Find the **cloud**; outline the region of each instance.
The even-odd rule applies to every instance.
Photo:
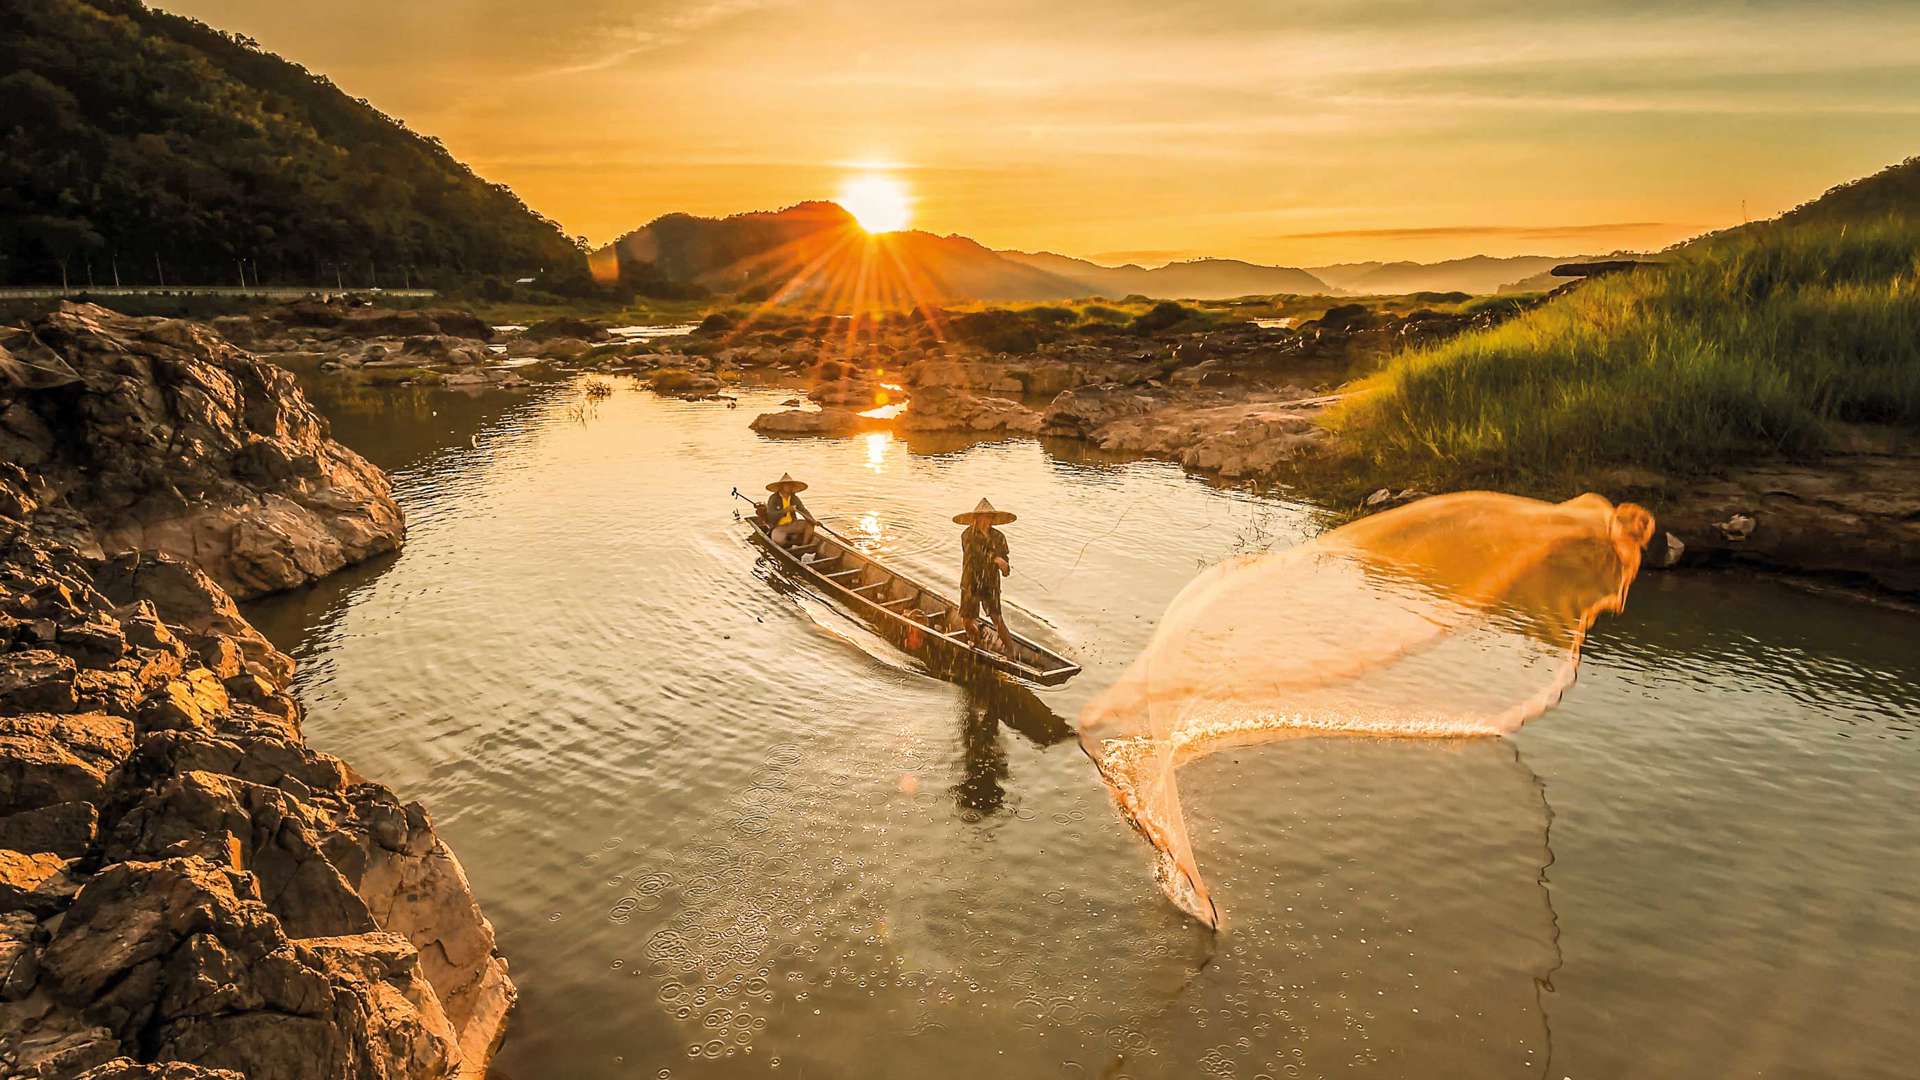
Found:
[[[1360,228],[1279,234],[1271,238],[1278,240],[1371,239],[1392,239],[1397,240],[1472,237],[1509,237],[1525,239],[1560,239],[1612,234],[1697,230],[1700,226],[1682,223],[1660,222],[1622,222],[1530,226],[1472,225],[1417,227]]]

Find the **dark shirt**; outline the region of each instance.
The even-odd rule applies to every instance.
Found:
[[[990,527],[984,535],[971,526],[963,531],[963,563],[962,592],[969,595],[998,598],[1001,573],[993,560],[1010,558],[1007,538],[999,529]]]
[[[778,527],[783,517],[792,516],[797,520],[805,508],[797,493],[787,494],[776,492],[770,493],[766,503],[766,521],[770,527]]]

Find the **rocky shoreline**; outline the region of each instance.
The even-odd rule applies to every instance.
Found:
[[[0,770],[0,1075],[39,1078],[479,1077],[500,1039],[516,993],[461,867],[422,809],[303,742],[301,707],[289,692],[294,664],[248,624],[231,598],[292,587],[399,544],[404,526],[379,471],[336,443],[285,372],[242,353],[202,326],[166,319],[131,319],[89,306],[67,306],[0,340]]]
[[[694,400],[726,398],[732,385],[790,386],[800,393],[785,410],[755,416],[749,426],[766,437],[836,437],[874,431],[935,432],[987,439],[1028,436],[1080,440],[1114,454],[1170,460],[1225,481],[1298,485],[1339,449],[1317,415],[1339,399],[1333,389],[1393,350],[1499,322],[1526,307],[1518,302],[1467,313],[1418,309],[1396,314],[1349,304],[1297,325],[1183,324],[1176,304],[1126,322],[1067,330],[1050,326],[1048,312],[907,313],[860,321],[775,314],[743,328],[715,315],[691,335],[640,341],[622,339],[594,320],[566,315],[501,333],[464,311],[387,312],[308,304],[216,321],[223,335],[254,347],[314,357],[343,377],[367,379],[373,352],[431,382],[498,385],[514,371],[495,367],[483,378],[472,369],[503,354],[540,360],[544,369],[629,375],[657,392]],[[1920,444],[1895,432],[1859,428],[1842,449],[1817,462],[1752,462],[1709,477],[1671,477],[1624,469],[1605,478],[1606,495],[1646,502],[1663,523],[1648,565],[1680,567],[1742,566],[1910,595],[1920,588]],[[1346,509],[1360,514],[1422,494],[1404,483],[1375,491]],[[456,334],[471,347],[448,350],[440,343]]]

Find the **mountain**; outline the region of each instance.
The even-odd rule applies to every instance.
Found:
[[[838,308],[876,304],[899,306],[964,300],[1027,301],[1070,299],[1089,293],[1083,283],[1005,258],[967,238],[914,231],[867,234],[847,211],[832,202],[805,202],[779,211],[746,213],[715,219],[675,213],[663,216],[594,253],[589,260],[598,281],[643,289],[695,286],[719,292],[786,300],[811,299]]]
[[[1523,256],[1502,258],[1475,256],[1433,263],[1403,262],[1363,262],[1307,268],[1310,272],[1345,293],[1360,295],[1392,295],[1424,291],[1487,294],[1498,292],[1502,287],[1549,271],[1556,265],[1581,260],[1573,257]]]
[[[837,306],[958,301],[1040,301],[1139,295],[1176,299],[1212,299],[1281,293],[1318,294],[1328,292],[1326,284],[1300,270],[1215,259],[1177,263],[1151,270],[1136,266],[1109,267],[1056,254],[991,250],[966,237],[913,231],[867,234],[847,211],[832,202],[806,202],[775,212],[750,212],[717,219],[669,213],[591,255],[595,277],[603,283],[657,292],[689,287],[760,297],[824,299]]]
[[[295,284],[342,279],[351,284],[453,281],[487,274],[585,277],[581,255],[556,224],[529,209],[507,187],[482,180],[439,144],[247,39],[128,0],[0,0],[0,215],[0,282],[41,284],[62,279],[110,282],[114,267],[127,284],[236,282],[245,258],[249,280]]]
[[[1255,264],[1237,260],[1207,258],[1178,262],[1151,269],[1132,264],[1112,268],[1081,259],[1044,252],[999,251],[1000,256],[1083,284],[1091,294],[1113,297],[1136,295],[1174,299],[1214,300],[1253,295],[1318,295],[1333,292],[1328,283],[1311,273],[1296,268]]]

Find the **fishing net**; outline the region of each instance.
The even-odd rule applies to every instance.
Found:
[[[1654,525],[1646,510],[1591,494],[1556,504],[1496,493],[1470,492],[1429,498],[1346,525],[1295,548],[1229,560],[1202,573],[1172,601],[1148,645],[1118,682],[1085,708],[1079,726],[1082,744],[1103,775],[1123,816],[1155,847],[1155,877],[1176,905],[1212,927],[1219,919],[1190,844],[1174,773],[1186,761],[1228,747],[1314,734],[1439,738],[1507,734],[1551,706],[1574,678],[1584,634],[1599,613],[1620,610]]]

